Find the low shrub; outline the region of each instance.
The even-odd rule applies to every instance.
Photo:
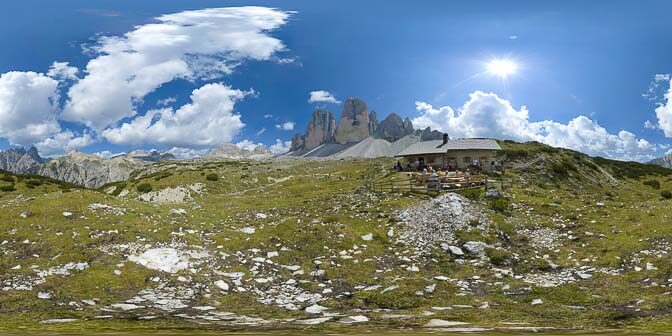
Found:
[[[14,186],[15,185],[4,185],[0,186],[0,191],[7,192],[11,192],[16,190]]]
[[[651,180],[644,181],[643,184],[651,187],[655,189],[660,189],[660,183],[659,181],[655,179],[651,179]]]
[[[30,187],[36,187],[42,185],[43,183],[42,181],[35,179],[29,179],[25,181],[25,184]]]
[[[672,199],[672,192],[668,190],[664,190],[662,191],[661,192],[661,196],[665,199]]]
[[[508,265],[511,257],[511,253],[509,251],[502,249],[490,248],[486,248],[485,252],[489,259],[491,263],[495,265],[500,266]]]
[[[9,182],[14,183],[15,181],[14,177],[13,176],[5,175],[1,177],[0,176],[0,180],[7,182]]]
[[[460,191],[459,193],[464,197],[473,200],[479,200],[482,196],[482,190],[478,188],[474,188],[476,189],[465,189]]]
[[[218,181],[219,177],[218,175],[214,173],[211,173],[206,176],[206,178],[207,180],[212,181]]]
[[[499,197],[501,198],[491,199],[489,202],[489,207],[496,212],[501,213],[508,213],[508,212],[510,208],[510,202],[508,198],[504,197]]]
[[[140,183],[142,184],[137,185],[136,189],[138,192],[145,193],[151,192],[153,189],[151,184],[147,183]]]

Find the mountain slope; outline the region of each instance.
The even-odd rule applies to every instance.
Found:
[[[28,332],[72,331],[85,332],[103,327],[132,333],[180,328],[187,332],[277,328],[306,333],[398,329],[408,332],[461,322],[473,327],[512,333],[521,327],[612,329],[669,330],[672,320],[669,289],[672,228],[669,224],[671,201],[660,192],[672,189],[672,171],[655,166],[606,160],[534,143],[501,142],[506,158],[503,198],[491,199],[476,190],[438,196],[429,194],[371,193],[363,188],[365,177],[378,173],[385,178],[405,178],[405,174],[385,174],[393,159],[307,160],[296,158],[249,162],[223,161],[163,162],[150,166],[155,173],[112,185],[103,192],[83,189],[75,192],[26,188],[0,193],[0,232],[5,241],[0,248],[0,330]],[[24,210],[33,214],[23,219]]]
[[[40,175],[90,188],[97,188],[107,183],[126,180],[134,171],[143,167],[143,161],[133,159],[127,156],[121,156],[108,159],[103,159],[97,156],[74,152],[72,152],[53,160],[41,166],[37,172]]]
[[[17,173],[36,173],[39,169],[40,165],[48,161],[40,156],[35,147],[31,147],[28,151],[22,148],[12,148],[4,151],[0,151],[0,169]]]

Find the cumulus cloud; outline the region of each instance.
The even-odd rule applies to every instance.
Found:
[[[145,115],[137,117],[131,121],[124,123],[119,128],[108,128],[102,132],[102,137],[111,143],[123,145],[136,145],[148,143],[179,147],[212,146],[231,141],[245,125],[241,120],[241,115],[234,112],[235,103],[245,97],[249,92],[240,91],[220,83],[212,83],[203,86],[193,91],[191,97],[191,103],[182,106],[176,110],[169,108],[150,110]]]
[[[250,151],[254,151],[257,147],[261,146],[265,146],[261,143],[255,143],[252,141],[246,139],[234,144],[241,149]]]
[[[660,76],[660,81],[665,81],[668,85],[667,91],[663,94],[663,98],[659,102],[657,107],[655,111],[657,117],[658,123],[657,127],[663,131],[666,137],[672,137],[672,80],[668,74],[666,77]],[[658,77],[656,79],[658,82]]]
[[[94,155],[99,157],[103,159],[109,159],[117,156],[127,154],[124,152],[115,153],[108,150],[103,150],[105,151],[101,151],[92,153]]]
[[[654,130],[658,128],[657,125],[649,120],[646,120],[644,124],[644,128],[649,129],[650,129]]]
[[[166,97],[168,98],[161,99],[157,101],[157,105],[160,106],[165,107],[173,104],[178,101],[176,97]]]
[[[0,75],[0,137],[5,137],[12,145],[28,145],[42,140],[60,131],[60,127],[56,119],[59,97],[57,81],[40,73],[11,71]]]
[[[342,103],[334,97],[330,92],[323,90],[319,90],[317,91],[313,91],[309,93],[309,97],[308,102],[311,103],[330,103],[337,104]]]
[[[285,23],[291,13],[264,7],[234,7],[188,11],[156,17],[157,22],[141,25],[122,36],[105,36],[98,39],[96,44],[88,48],[98,56],[89,61],[85,69],[86,75],[74,84],[68,92],[68,99],[62,114],[64,120],[80,122],[98,131],[115,124],[122,119],[135,116],[136,110],[146,95],[174,79],[209,80],[229,73],[245,59],[268,60],[277,52],[285,49],[281,41],[266,34]]]
[[[295,124],[295,122],[293,122],[289,121],[291,122],[286,122],[281,124],[277,124],[276,127],[276,128],[281,130],[288,131],[294,130]]]
[[[81,134],[80,136],[69,130],[65,131],[57,134],[52,137],[45,139],[35,144],[36,147],[41,155],[46,156],[52,156],[86,147],[92,144],[97,140],[88,133]]]
[[[174,155],[177,159],[182,160],[192,159],[197,157],[201,157],[207,154],[211,150],[207,149],[195,149],[189,148],[173,147],[166,152]]]
[[[269,148],[271,152],[272,152],[276,155],[284,154],[285,153],[289,152],[290,147],[291,145],[291,141],[283,141],[279,139],[276,139],[276,143],[271,145]]]
[[[470,94],[470,98],[457,112],[448,106],[437,108],[424,102],[416,102],[416,108],[421,115],[413,119],[413,124],[421,128],[430,127],[449,133],[453,138],[468,137],[486,137],[524,141],[539,141],[553,146],[567,148],[590,154],[620,159],[637,160],[647,160],[652,158],[657,146],[644,139],[638,139],[633,133],[626,131],[621,131],[616,134],[612,134],[596,122],[585,116],[578,116],[565,124],[549,120],[531,122],[527,108],[523,106],[518,109],[514,108],[510,102],[499,97],[495,94],[477,91]]]
[[[64,80],[76,80],[78,79],[77,75],[78,69],[69,65],[69,62],[53,62],[48,72],[47,71],[47,76],[63,81]]]

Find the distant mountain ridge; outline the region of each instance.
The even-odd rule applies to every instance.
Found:
[[[108,183],[127,180],[134,171],[143,167],[147,164],[165,160],[172,160],[176,158],[171,154],[154,151],[135,151],[128,154],[119,155],[109,159],[105,159],[98,156],[76,152],[71,152],[55,159],[42,158],[34,146],[27,150],[23,148],[13,148],[0,152],[0,169],[19,174],[35,174],[90,188],[96,188]]]
[[[672,153],[669,153],[662,157],[649,161],[650,164],[653,164],[661,166],[667,168],[672,168]]]
[[[16,173],[27,173],[36,174],[42,164],[46,163],[49,159],[42,158],[35,147],[32,147],[28,150],[21,148],[12,148],[5,151],[0,151],[0,169]]]
[[[399,148],[401,143],[394,146],[390,145],[406,137],[402,143],[406,146],[418,141],[437,140],[442,139],[442,133],[438,131],[427,128],[423,130],[415,130],[409,118],[402,119],[397,113],[391,113],[378,123],[376,111],[369,111],[368,107],[364,101],[358,98],[348,98],[343,103],[343,108],[338,123],[336,123],[336,117],[329,111],[323,108],[317,108],[312,114],[304,134],[296,133],[292,139],[288,155],[293,156],[326,157],[360,156],[370,157],[394,155],[395,148]],[[367,141],[367,139],[385,141]]]

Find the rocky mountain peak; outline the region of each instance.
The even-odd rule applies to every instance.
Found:
[[[365,102],[357,98],[349,98],[343,102],[343,110],[341,114],[340,120],[336,130],[335,139],[336,142],[342,144],[359,142],[370,136],[370,126],[369,111]]]
[[[667,168],[672,168],[672,153],[670,153],[664,156],[653,160],[648,163],[653,164],[654,164]]]
[[[411,122],[407,117],[404,121],[397,113],[391,113],[379,124],[375,133],[374,132],[374,136],[378,138],[384,139],[390,142],[394,142],[406,136],[407,135],[412,134],[414,130]]]
[[[37,172],[39,166],[48,160],[41,157],[35,147],[31,147],[27,152],[24,148],[19,147],[17,148],[12,148],[5,151],[0,151],[0,169],[6,170],[15,173],[29,173],[33,174]]]
[[[327,109],[319,108],[312,113],[311,120],[309,121],[304,139],[304,149],[311,149],[320,146],[321,144],[334,142],[336,130],[336,119]]]

